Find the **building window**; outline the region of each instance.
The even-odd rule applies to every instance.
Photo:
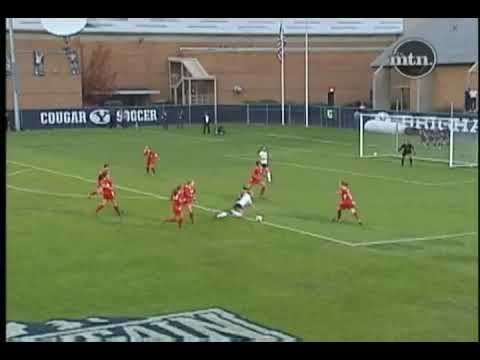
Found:
[[[76,76],[80,74],[80,67],[79,60],[77,52],[73,49],[69,48],[66,53],[67,58],[69,62],[70,72],[72,76]]]
[[[45,76],[45,67],[44,54],[43,52],[39,50],[35,50],[33,53],[33,59],[34,75],[37,76]]]
[[[12,69],[11,68],[11,63],[9,55],[7,53],[6,58],[6,75],[7,77],[11,76]]]

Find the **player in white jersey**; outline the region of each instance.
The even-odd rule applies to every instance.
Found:
[[[216,215],[217,218],[224,218],[230,215],[236,217],[242,217],[245,210],[250,206],[254,207],[253,202],[253,195],[248,187],[244,186],[242,191],[234,204],[232,208],[229,212],[221,212]]]
[[[265,145],[263,145],[258,152],[258,157],[262,167],[263,167],[268,182],[271,183],[272,181],[272,177],[271,172],[269,166],[269,154],[267,149]]]

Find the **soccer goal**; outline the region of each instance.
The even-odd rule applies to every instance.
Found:
[[[363,113],[360,116],[360,143],[359,154],[361,158],[380,157],[400,157],[398,150],[403,143],[410,142],[415,148],[416,154],[415,159],[419,160],[446,163],[452,168],[457,167],[478,167],[478,130],[476,121],[469,124],[467,120],[450,117],[399,115],[390,115],[386,113],[369,114]]]

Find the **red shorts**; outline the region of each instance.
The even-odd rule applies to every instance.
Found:
[[[115,196],[114,192],[104,192],[103,195],[103,199],[107,201],[113,201],[115,197]]]
[[[257,185],[261,184],[261,180],[253,177],[251,179],[250,177],[249,184],[251,186]]]
[[[355,203],[351,201],[345,201],[340,203],[339,204],[339,208],[342,210],[350,210],[354,208],[355,208]]]
[[[182,206],[177,204],[173,204],[172,207],[172,212],[173,212],[175,216],[180,216],[182,211]]]

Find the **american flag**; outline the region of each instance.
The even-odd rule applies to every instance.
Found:
[[[277,57],[280,62],[282,62],[284,58],[285,54],[285,47],[286,43],[284,35],[283,23],[281,23],[280,27],[279,36],[279,40],[277,44]]]

